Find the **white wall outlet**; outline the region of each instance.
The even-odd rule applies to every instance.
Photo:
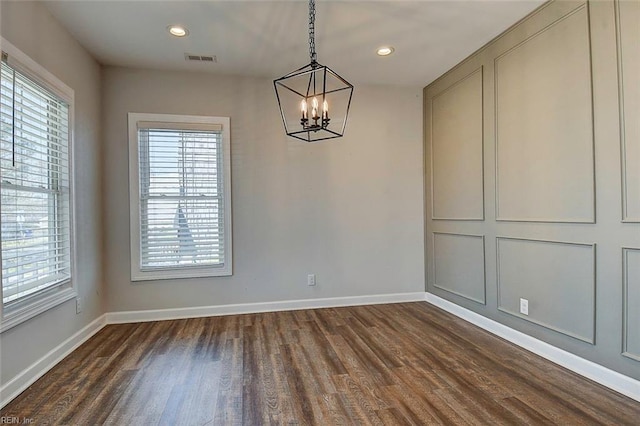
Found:
[[[316,278],[315,274],[309,274],[307,277],[307,285],[310,286],[315,286],[316,284]]]
[[[528,305],[529,301],[527,299],[521,298],[520,299],[520,313],[526,315],[530,314],[529,313],[529,309]]]
[[[81,297],[77,297],[76,300],[76,314],[80,314],[82,312],[83,308],[83,301]]]

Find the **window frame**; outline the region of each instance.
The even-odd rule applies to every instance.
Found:
[[[129,112],[128,117],[129,161],[130,228],[130,241],[131,281],[138,281],[229,276],[233,273],[232,227],[231,150],[230,117],[223,117],[146,113],[139,113]],[[222,173],[224,229],[224,265],[219,267],[215,266],[177,266],[173,268],[141,269],[141,220],[140,213],[141,209],[139,149],[138,122],[153,122],[163,125],[173,123],[194,126],[202,125],[203,129],[207,126],[216,125],[222,126]]]
[[[23,74],[68,104],[68,161],[69,197],[68,201],[69,217],[69,231],[70,275],[68,279],[15,301],[10,302],[10,308],[5,307],[2,286],[0,286],[0,333],[16,326],[61,304],[78,296],[75,283],[77,259],[76,246],[75,195],[74,186],[75,181],[74,154],[75,124],[75,91],[46,69],[5,39],[0,37],[2,51],[8,55],[6,62],[10,67]],[[0,250],[0,261],[3,255]]]

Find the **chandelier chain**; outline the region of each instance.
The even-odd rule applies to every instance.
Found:
[[[315,0],[309,0],[309,51],[311,63],[316,63],[317,55],[316,56],[315,43]]]

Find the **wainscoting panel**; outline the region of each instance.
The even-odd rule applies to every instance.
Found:
[[[558,20],[495,59],[496,191],[496,215],[498,220],[590,223],[595,221],[594,163],[589,26],[588,7],[583,6]]]
[[[498,309],[502,311],[583,341],[595,344],[595,245],[574,243],[497,237],[497,248]],[[528,299],[528,316],[520,312],[520,298]]]
[[[484,305],[486,300],[485,291],[485,252],[483,236],[445,233],[433,233],[433,259],[435,279],[434,286],[441,289]]]
[[[551,0],[424,88],[425,272],[427,292],[475,313],[634,379],[640,380],[640,6],[638,0]],[[481,157],[474,149],[482,143],[484,220],[465,220],[476,216],[480,202],[471,197],[470,175],[459,171],[457,162]],[[476,137],[478,111],[482,111],[482,138]],[[520,299],[528,300],[528,314],[522,313]],[[481,94],[482,108],[471,107]],[[459,199],[458,186],[470,191]]]
[[[444,90],[432,99],[433,122],[432,131],[432,184],[433,210],[432,214],[434,219],[471,220],[484,220],[483,187],[483,113],[482,106],[483,94],[482,83],[483,73],[481,67],[469,75]]]
[[[623,354],[630,358],[640,361],[640,249],[625,248],[623,251],[623,283],[624,305],[624,329]]]
[[[622,170],[623,190],[623,220],[629,222],[640,222],[640,118],[637,113],[640,109],[640,48],[640,1],[616,1],[616,22],[618,50],[619,95],[620,103]]]

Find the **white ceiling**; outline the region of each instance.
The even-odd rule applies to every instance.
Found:
[[[208,72],[277,78],[309,62],[308,45],[308,4],[306,0],[268,1],[188,1],[124,1],[86,0],[82,1],[45,1],[46,5],[55,17],[103,64],[155,69],[204,71]],[[329,66],[352,83],[388,84],[423,87],[429,83],[543,3],[543,0],[517,0],[379,1],[317,0],[316,45],[319,62]],[[183,24],[191,32],[187,38],[176,38],[168,34],[166,27],[171,24]],[[217,63],[185,62],[184,53],[217,56]],[[379,57],[374,53],[380,45],[394,45],[395,53],[388,57]]]

